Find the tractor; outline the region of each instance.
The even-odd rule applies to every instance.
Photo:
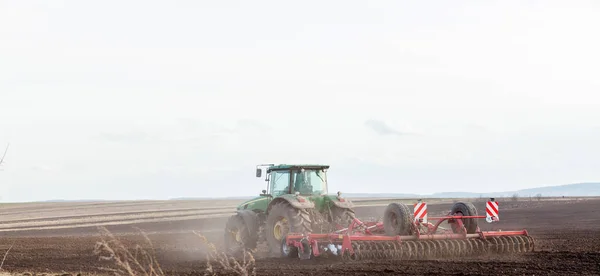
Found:
[[[225,249],[228,254],[234,256],[246,251],[254,252],[260,243],[266,243],[270,253],[276,255],[280,254],[281,245],[288,233],[326,233],[344,228],[352,222],[355,217],[352,202],[342,197],[341,192],[334,195],[328,195],[327,171],[330,165],[308,164],[262,164],[256,166],[256,177],[262,177],[265,170],[265,179],[267,188],[257,197],[242,203],[236,208],[236,214],[232,215],[226,223],[224,237]]]

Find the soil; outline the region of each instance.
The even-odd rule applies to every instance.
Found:
[[[255,270],[257,275],[600,275],[600,211],[600,200],[580,200],[574,201],[551,201],[500,202],[500,222],[491,224],[479,219],[479,226],[484,230],[515,230],[526,229],[536,240],[535,252],[501,256],[480,256],[476,257],[410,261],[379,260],[344,262],[340,260],[320,259],[302,261],[297,259],[263,258],[257,253]],[[116,268],[113,261],[100,260],[94,253],[94,245],[101,239],[95,227],[4,232],[0,233],[0,257],[10,248],[1,270],[16,274],[32,273],[53,275],[70,274],[109,274],[110,269]],[[207,264],[205,260],[206,244],[192,231],[196,230],[218,247],[222,244],[223,227],[227,218],[208,218],[195,220],[169,221],[133,225],[145,231],[152,242],[157,260],[165,273],[171,275],[205,275]],[[142,235],[136,234],[131,225],[117,225],[106,227],[128,248],[133,249],[137,245],[150,249]],[[357,207],[356,212],[360,219],[381,218],[385,206]],[[450,209],[451,204],[429,205],[429,216],[442,215]],[[216,275],[235,275],[221,268],[218,263],[211,263]],[[485,213],[484,202],[476,202],[480,216]]]

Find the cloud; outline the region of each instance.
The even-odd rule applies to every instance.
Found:
[[[97,132],[91,139],[103,142],[125,144],[162,143],[192,144],[215,145],[220,143],[227,139],[248,138],[248,137],[269,132],[272,128],[268,125],[260,121],[248,119],[241,119],[228,123],[217,123],[204,120],[189,118],[179,118],[172,122],[167,122],[166,124],[150,126],[126,126],[126,129]]]
[[[369,128],[378,134],[383,135],[397,135],[399,136],[410,135],[413,133],[399,131],[389,126],[384,122],[379,120],[370,119],[366,121],[365,122],[365,126]]]
[[[98,135],[95,137],[98,139],[110,142],[125,143],[138,143],[150,140],[152,137],[148,133],[140,131],[131,131],[133,132],[115,133],[109,133],[105,132]]]
[[[190,133],[198,133],[196,132],[205,133],[209,133],[213,134],[222,133],[220,134],[227,133],[231,133],[232,130],[220,124],[203,120],[191,118],[179,118],[175,121],[179,124],[179,126],[183,127],[183,130]]]
[[[53,168],[47,165],[41,164],[37,164],[39,165],[34,165],[30,167],[31,170],[36,171],[52,171],[53,169]]]
[[[465,126],[465,128],[466,132],[470,134],[478,133],[479,134],[490,133],[491,131],[486,127],[481,125],[475,124],[469,124]]]
[[[248,119],[241,119],[237,120],[233,126],[228,126],[224,124],[217,124],[213,122],[209,122],[196,119],[186,118],[181,118],[177,120],[186,130],[190,131],[206,133],[216,133],[229,134],[238,133],[242,131],[249,130],[256,130],[266,132],[271,130],[272,128],[268,125],[256,120]]]
[[[236,128],[238,130],[246,128],[253,129],[266,132],[271,130],[271,127],[260,122],[253,120],[246,119],[242,119],[237,121]]]

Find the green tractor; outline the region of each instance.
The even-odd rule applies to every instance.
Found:
[[[347,227],[354,218],[353,203],[342,197],[340,192],[335,195],[328,195],[327,184],[327,171],[330,165],[311,165],[267,164],[256,166],[256,177],[262,177],[264,168],[266,171],[267,190],[263,190],[258,197],[244,202],[237,207],[236,214],[230,217],[226,225],[224,237],[226,252],[231,255],[237,255],[244,251],[255,251],[259,243],[266,243],[272,256],[281,254],[281,242],[288,232],[303,233],[326,233]]]

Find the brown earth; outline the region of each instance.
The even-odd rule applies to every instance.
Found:
[[[536,239],[536,252],[507,256],[482,256],[474,258],[458,258],[438,260],[404,261],[377,260],[352,262],[324,259],[303,261],[291,259],[257,258],[256,271],[258,275],[452,275],[600,275],[600,211],[600,200],[581,200],[577,201],[541,201],[501,202],[500,223],[490,225],[480,219],[480,227],[484,230],[508,230],[527,229]],[[114,266],[112,262],[99,260],[93,253],[95,243],[100,240],[96,227],[0,232],[0,256],[12,246],[2,266],[3,271],[14,273],[26,272],[55,274],[66,273],[93,273],[104,274]],[[165,272],[172,275],[203,275],[206,269],[204,250],[205,246],[191,230],[197,230],[218,246],[222,244],[222,230],[227,217],[162,221],[135,224],[148,234],[155,248],[157,258]],[[106,227],[130,248],[137,244],[146,246],[143,237],[132,233],[131,225],[122,224]],[[379,218],[383,213],[384,206],[357,207],[357,215],[361,218]],[[451,204],[437,204],[429,206],[429,216],[441,214],[450,208]],[[484,213],[484,203],[479,201],[476,205],[480,214]],[[218,274],[227,274],[216,264],[212,264]]]

